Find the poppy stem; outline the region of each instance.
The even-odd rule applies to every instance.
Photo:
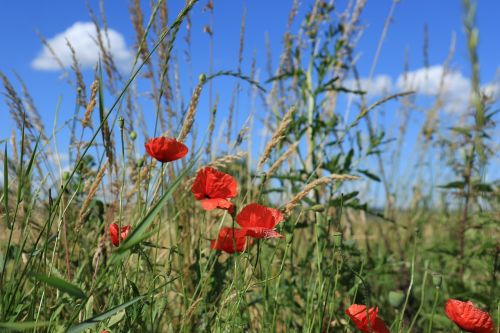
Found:
[[[261,240],[257,239],[256,238],[257,250],[256,258],[254,266],[254,271],[257,271],[257,267],[258,267],[257,265],[259,264],[260,252],[260,241]],[[262,269],[261,272],[262,274]]]
[[[416,255],[417,240],[418,236],[418,232],[417,229],[414,233],[414,238],[412,254],[411,265],[411,271],[410,282],[407,290],[406,295],[405,301],[402,309],[401,310],[401,314],[398,323],[397,330],[396,332],[400,333],[402,329],[402,327],[405,311],[408,304],[409,298],[413,287],[414,279]]]
[[[434,316],[437,305],[439,299],[440,289],[439,287],[436,287],[436,289],[434,293],[434,299],[431,313],[429,322],[426,333],[431,333],[433,324]]]

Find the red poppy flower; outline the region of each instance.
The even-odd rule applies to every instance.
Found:
[[[223,227],[220,231],[217,240],[211,240],[211,249],[220,250],[229,253],[240,252],[244,252],[247,246],[247,240],[245,231],[241,229],[232,228],[228,227]],[[249,244],[251,245],[251,241]]]
[[[202,208],[208,211],[218,208],[229,210],[232,215],[234,210],[234,206],[228,199],[236,196],[237,192],[237,183],[235,179],[228,174],[219,171],[210,167],[205,167],[199,171],[195,179],[191,190],[197,200],[200,200]]]
[[[240,213],[236,216],[236,222],[245,230],[247,235],[256,238],[283,238],[285,237],[274,230],[274,229],[277,224],[283,220],[283,215],[279,210],[267,207],[254,203],[252,203],[244,207]]]
[[[174,138],[160,137],[149,139],[145,146],[146,150],[150,156],[154,158],[163,163],[174,161],[183,157],[187,154],[188,148],[182,143],[178,141]]]
[[[115,223],[112,223],[109,228],[109,231],[112,243],[116,246],[119,246],[120,241],[125,239],[127,237],[131,227],[130,225],[122,226],[120,236],[119,235],[119,225]]]
[[[371,308],[367,309],[365,305],[352,304],[345,312],[351,319],[354,323],[356,327],[362,332],[385,333],[390,333],[389,330],[382,319],[378,315],[378,307]]]
[[[448,318],[449,318],[463,330],[475,333],[493,333],[493,323],[492,319],[488,313],[481,310],[474,306],[472,302],[464,302],[450,298],[446,303],[445,308],[445,312]]]

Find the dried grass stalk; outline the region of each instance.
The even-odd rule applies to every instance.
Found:
[[[92,200],[97,192],[99,186],[104,176],[106,169],[108,165],[108,161],[102,165],[95,178],[88,192],[87,196],[84,201],[78,215],[78,220],[75,227],[75,230],[78,230],[88,213],[88,209]]]
[[[193,302],[186,312],[183,322],[183,326],[190,321],[192,315],[201,301],[203,301],[203,297],[199,297],[196,301]]]
[[[247,154],[245,152],[241,152],[234,155],[226,155],[219,158],[207,164],[206,166],[214,168],[222,168],[226,167],[231,164],[246,157]]]
[[[264,164],[269,158],[273,148],[280,144],[285,137],[286,130],[292,121],[292,114],[296,111],[296,107],[294,106],[289,109],[289,110],[284,116],[282,120],[267,146],[265,147],[264,152],[257,165],[257,170],[260,170]]]
[[[75,73],[77,89],[78,89],[78,102],[80,106],[84,107],[86,103],[86,88],[81,70],[80,65],[77,58],[76,52],[69,40],[66,40],[66,43],[71,53],[72,64],[71,67],[74,73]]]
[[[295,152],[298,146],[299,142],[296,142],[288,148],[286,152],[277,159],[268,170],[265,175],[265,179],[268,179],[271,175],[275,173],[285,160],[290,157],[291,154]]]
[[[48,42],[46,38],[38,31],[35,32],[44,46],[49,52],[54,60],[55,60],[63,74],[62,73],[61,77],[65,78],[68,83],[71,84],[71,79],[70,81],[69,76],[65,66],[59,56]]]
[[[11,130],[11,135],[10,139],[12,148],[12,156],[11,160],[13,161],[17,161],[19,160],[19,156],[17,148],[17,142],[16,133],[14,129]]]
[[[13,86],[9,79],[0,71],[0,78],[2,81],[5,91],[3,94],[5,97],[5,102],[8,107],[12,117],[16,124],[16,125],[20,131],[24,125],[26,132],[33,127],[31,120],[30,122],[21,98],[16,91]]]
[[[115,82],[116,77],[121,81],[121,76],[116,66],[111,54],[109,46],[109,40],[107,37],[107,43],[105,43],[101,29],[97,18],[89,4],[88,5],[88,10],[91,20],[94,25],[96,33],[96,39],[95,41],[100,51],[102,60],[104,65],[104,69],[109,79],[108,82],[108,86],[112,93],[116,93]]]
[[[96,98],[99,87],[99,80],[95,79],[91,86],[91,92],[90,99],[86,106],[86,110],[82,121],[82,125],[85,129],[85,127],[93,128],[92,124],[91,117],[96,104]]]
[[[187,114],[181,130],[177,140],[181,142],[185,140],[193,125],[197,107],[203,86],[206,81],[206,76],[202,74],[199,79],[199,82],[193,93],[189,106]]]
[[[211,147],[214,129],[215,129],[215,123],[217,110],[218,102],[218,95],[217,95],[213,106],[210,118],[208,129],[208,138],[206,150],[206,154],[210,157],[211,153]]]
[[[317,179],[306,185],[302,191],[295,195],[296,196],[291,199],[292,200],[283,206],[282,211],[285,215],[289,215],[293,209],[297,206],[299,202],[307,196],[310,191],[319,186],[327,184],[333,181],[355,180],[360,178],[359,177],[345,174],[332,174],[327,176]]]

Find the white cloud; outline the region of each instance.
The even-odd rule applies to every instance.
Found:
[[[486,96],[495,100],[499,98],[500,98],[500,81],[496,81],[498,82],[491,82],[487,84],[482,87],[483,91]]]
[[[77,22],[64,31],[47,40],[48,43],[65,67],[70,67],[72,63],[71,52],[66,42],[69,41],[75,51],[78,60],[83,69],[93,68],[98,61],[100,56],[99,46],[97,44],[97,36],[94,24],[90,22]],[[108,29],[109,45],[109,50],[119,70],[127,70],[131,63],[133,55],[131,50],[127,46],[123,35],[112,29]],[[31,64],[34,69],[52,71],[59,70],[60,67],[47,47],[43,46],[37,57],[33,60]],[[107,48],[107,42],[105,39],[104,42]]]
[[[399,90],[404,91],[412,90],[421,95],[430,96],[440,96],[443,103],[443,109],[448,112],[461,112],[466,109],[469,104],[470,92],[470,81],[460,71],[450,70],[445,70],[442,66],[438,65],[427,68],[422,68],[400,75],[397,80],[396,86]]]
[[[418,96],[434,98],[440,97],[443,111],[451,113],[461,113],[467,110],[470,104],[471,87],[470,80],[459,71],[450,69],[446,70],[441,65],[437,65],[426,68],[421,68],[398,75],[396,79],[384,74],[376,76],[372,79],[362,78],[360,82],[362,90],[366,91],[367,97],[379,97],[398,92],[407,91],[414,91]],[[482,86],[483,92],[487,94],[490,98],[496,99],[500,98],[500,81],[497,79]],[[344,84],[348,88],[353,89],[357,89],[354,79],[347,79]]]
[[[392,91],[393,87],[392,78],[387,75],[376,75],[374,79],[362,78],[358,81],[361,87],[361,90],[366,92],[367,97],[373,97],[377,96],[386,95]],[[348,79],[344,84],[345,87],[354,90],[358,90],[357,83],[352,79]]]

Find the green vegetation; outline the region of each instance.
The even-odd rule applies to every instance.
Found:
[[[86,87],[78,62],[74,58],[75,115],[70,120],[56,118],[52,131],[46,131],[26,88],[19,94],[9,78],[0,72],[6,104],[16,123],[10,142],[2,142],[3,173],[0,214],[0,330],[40,332],[303,332],[356,332],[355,326],[344,311],[352,304],[375,305],[391,332],[460,332],[445,315],[444,304],[450,298],[472,301],[491,315],[497,327],[500,323],[499,259],[500,255],[500,181],[486,182],[491,156],[498,155],[497,113],[490,98],[481,91],[474,2],[464,1],[464,21],[471,68],[472,103],[454,124],[440,125],[440,95],[430,108],[418,108],[414,92],[405,90],[369,104],[361,85],[354,58],[364,1],[357,1],[341,21],[328,1],[316,0],[296,33],[292,31],[297,1],[293,3],[280,61],[267,80],[259,80],[255,71],[243,74],[240,68],[201,75],[186,108],[177,89],[178,73],[171,52],[193,7],[204,5],[193,0],[167,25],[167,3],[160,0],[153,6],[151,19],[145,20],[138,1],[131,3],[131,16],[137,36],[136,61],[129,78],[122,78],[100,39],[103,57],[90,88]],[[190,190],[198,170],[209,165],[236,178],[238,193],[232,200],[238,212],[252,202],[282,210],[285,219],[275,229],[285,238],[258,239],[242,253],[229,254],[209,248],[222,227],[239,227],[228,210],[204,211]],[[269,134],[263,149],[257,150],[252,133],[259,120],[249,115],[242,129],[235,129],[234,103],[229,111],[225,134],[214,139],[215,120],[220,114],[213,94],[221,76],[234,78],[236,95],[244,87],[266,107],[261,125]],[[160,135],[177,138],[189,147],[188,155],[170,163],[160,163],[147,154],[142,142]],[[408,130],[410,114],[418,109],[425,119],[418,135],[417,165],[404,164],[402,143]],[[57,136],[62,127],[71,128],[69,170],[63,171],[58,163]],[[385,105],[391,105],[402,119],[399,131],[389,130],[374,117]],[[145,99],[156,109],[155,133],[141,132],[142,113],[137,106]],[[117,248],[110,242],[110,224],[131,225],[130,231]],[[210,123],[197,122],[200,94],[210,94]],[[346,118],[338,100],[347,96],[360,97],[359,109]],[[138,95],[135,88],[138,81],[152,83],[148,96]],[[376,184],[383,190],[373,202]],[[214,4],[209,0],[205,10],[212,11]],[[241,37],[240,64],[245,40]],[[215,34],[207,27],[212,44]],[[384,33],[378,46],[383,47]]]

